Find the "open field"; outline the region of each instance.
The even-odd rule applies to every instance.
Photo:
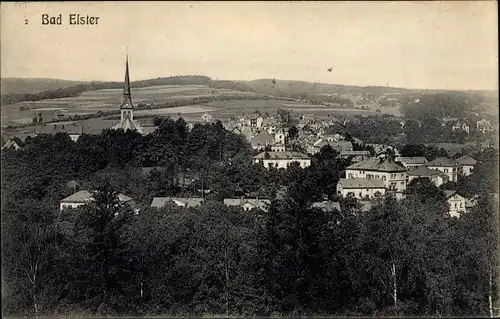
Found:
[[[186,121],[197,122],[203,113],[210,112],[214,118],[221,120],[228,119],[236,115],[251,114],[257,110],[264,114],[275,115],[280,108],[302,113],[313,113],[319,118],[325,118],[329,116],[342,116],[349,117],[360,114],[375,115],[376,105],[370,105],[368,110],[339,108],[331,106],[317,105],[278,99],[258,100],[241,99],[242,100],[214,101],[207,103],[171,108],[149,109],[141,109],[136,111],[136,116],[152,116],[148,119],[140,119],[141,125],[152,125],[152,117],[156,115],[165,116],[169,115],[175,118],[182,116]],[[63,115],[63,119],[76,115],[96,114],[100,111],[105,112],[119,109],[123,89],[104,89],[93,91],[87,91],[76,97],[44,100],[35,102],[23,102],[2,107],[1,114],[2,127],[14,124],[29,123],[41,113],[44,123],[58,118],[58,115]],[[248,96],[256,94],[226,89],[216,89],[202,85],[165,85],[132,89],[134,105],[151,103],[158,104],[179,100],[193,99],[197,97],[232,96],[244,95]],[[97,133],[103,129],[111,127],[115,124],[116,120],[101,118],[95,118],[84,120],[72,121],[85,128],[85,131]],[[381,108],[382,113],[400,115],[398,108]],[[18,132],[32,132],[34,128],[17,128],[9,131]]]
[[[53,99],[31,102],[22,102],[15,104],[2,107],[1,112],[2,127],[11,124],[28,123],[40,113],[45,122],[57,118],[57,114],[68,116],[78,114],[83,115],[96,113],[99,111],[103,111],[117,110],[120,103],[123,89],[102,89],[104,90],[87,91],[76,97]],[[132,89],[133,100],[136,105],[140,103],[154,103],[159,104],[179,100],[191,99],[197,97],[231,96],[234,95],[255,95],[255,93],[243,92],[225,89],[216,89],[201,85],[165,85],[163,86],[157,86]]]

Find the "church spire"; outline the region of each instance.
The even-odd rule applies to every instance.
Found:
[[[124,91],[123,95],[129,97],[131,96],[130,87],[129,70],[128,58],[128,54],[127,52],[126,58],[126,62],[125,79],[125,84]]]

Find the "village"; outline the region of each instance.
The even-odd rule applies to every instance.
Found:
[[[332,128],[344,126],[353,119],[339,118],[317,119],[314,114],[304,114],[278,109],[278,115],[261,114],[257,111],[248,115],[235,116],[221,123],[226,131],[243,137],[251,146],[254,152],[253,160],[256,165],[260,165],[269,170],[273,169],[280,170],[296,165],[304,169],[311,165],[311,157],[319,153],[323,148],[328,147],[336,153],[338,158],[349,160],[351,165],[347,166],[336,187],[336,197],[343,198],[353,197],[360,202],[360,211],[369,210],[374,200],[378,200],[389,194],[398,199],[404,198],[408,183],[415,179],[426,178],[430,180],[438,187],[442,188],[449,182],[457,182],[459,176],[468,176],[474,173],[474,169],[478,161],[467,154],[456,158],[438,157],[429,162],[424,156],[416,157],[402,156],[399,150],[392,145],[366,143],[358,138],[337,133],[332,134]],[[125,71],[124,90],[120,107],[121,119],[112,129],[137,132],[143,135],[154,133],[156,127],[143,128],[134,117],[134,107],[130,87],[128,56]],[[475,204],[478,196],[468,198],[455,191],[444,188],[450,216],[457,217],[471,209]],[[270,198],[241,198],[223,198],[224,205],[241,207],[246,211],[253,209],[260,209],[265,211],[270,202]],[[205,201],[204,197],[177,198],[173,197],[154,197],[150,207],[161,208],[169,202],[181,207],[194,207],[202,205]],[[92,200],[93,194],[91,190],[80,190],[60,201],[60,209],[75,208],[85,204]],[[446,117],[441,120],[442,126],[452,132],[459,131],[469,135],[471,123],[464,119]],[[83,129],[73,126],[56,125],[52,130],[47,130],[41,132],[52,134],[62,133],[67,134],[75,144],[83,134]],[[21,150],[26,143],[26,139],[34,138],[37,134],[31,134],[22,138],[13,137],[4,142],[2,150]],[[493,128],[489,121],[482,119],[475,123],[475,130],[482,134],[491,134]],[[324,201],[312,203],[313,207],[320,207],[326,210],[341,209],[339,201]],[[208,112],[200,116],[199,124],[209,124],[217,122]],[[121,194],[120,200],[124,202],[134,202],[133,198]],[[402,118],[398,124],[403,130],[406,121]],[[186,129],[191,130],[195,123],[189,122]],[[211,189],[203,189],[201,193],[206,194]]]

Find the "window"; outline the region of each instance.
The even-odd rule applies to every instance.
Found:
[[[454,203],[454,207],[457,208],[457,203]]]
[[[359,192],[359,196],[361,199],[362,195],[362,192]]]
[[[463,206],[462,202],[461,204],[460,202],[460,208],[464,207]]]
[[[382,176],[382,180],[385,181],[386,181],[386,176]],[[377,175],[377,177],[378,177],[378,176]]]
[[[444,169],[444,173],[448,173],[448,169]]]
[[[349,175],[350,180],[351,179],[353,178],[353,174],[351,172]]]

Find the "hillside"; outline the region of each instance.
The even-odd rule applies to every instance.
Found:
[[[1,83],[0,90],[1,94],[18,93],[37,93],[43,91],[51,90],[68,87],[75,86],[81,84],[89,83],[87,82],[44,78],[0,78],[0,85]]]

